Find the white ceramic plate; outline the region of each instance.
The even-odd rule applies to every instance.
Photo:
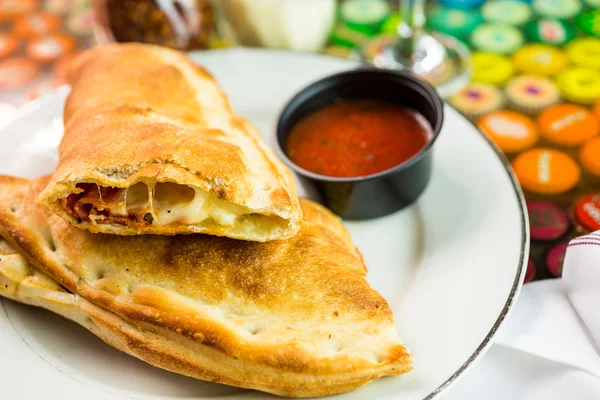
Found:
[[[393,215],[373,221],[346,223],[369,268],[368,280],[388,301],[393,309],[400,336],[415,356],[414,371],[402,376],[382,379],[352,393],[342,395],[339,399],[431,399],[457,380],[490,345],[495,332],[507,315],[519,291],[528,250],[527,221],[522,197],[504,159],[484,137],[452,108],[446,107],[443,131],[435,146],[433,175],[429,187],[415,205]],[[83,329],[48,312],[4,300],[0,305],[0,397],[8,399],[52,398],[86,400],[127,398],[151,399],[270,398],[264,394],[194,380],[157,369],[111,348]],[[253,50],[236,50],[195,54],[193,58],[208,68],[229,95],[234,108],[257,126],[269,142],[273,141],[276,118],[285,102],[299,89],[324,75],[355,67],[353,63],[320,56]],[[29,177],[51,173],[57,161],[56,147],[61,136],[61,112],[67,90],[63,89],[30,104],[0,132],[0,173]]]

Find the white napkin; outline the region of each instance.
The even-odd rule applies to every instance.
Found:
[[[595,345],[596,351],[600,350],[600,231],[571,240],[565,260],[565,264],[569,267],[563,270],[563,279],[567,295],[582,321]]]
[[[530,283],[524,286],[511,315],[499,331],[494,345],[482,360],[442,397],[447,400],[472,399],[500,400],[509,399],[537,400],[572,399],[600,399],[600,231],[571,240],[566,253],[562,279],[547,280]]]

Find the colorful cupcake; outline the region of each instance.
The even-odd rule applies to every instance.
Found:
[[[496,87],[490,84],[478,83],[471,83],[459,92],[449,98],[448,102],[452,105],[459,111],[469,118],[475,120],[486,114],[502,108],[505,102],[502,92]]]
[[[523,45],[524,39],[520,30],[513,26],[504,24],[494,23],[485,23],[478,26],[473,32],[471,36],[471,43],[478,51],[500,54],[511,54]]]
[[[585,105],[593,105],[600,97],[600,71],[590,68],[573,66],[566,69],[557,76],[556,81],[559,89],[563,98],[572,102]]]
[[[498,86],[503,86],[514,74],[514,68],[509,58],[505,56],[491,53],[479,52],[473,52],[472,57],[473,74],[472,78],[474,82],[486,83]]]
[[[523,75],[509,81],[505,88],[505,93],[509,107],[528,115],[536,115],[544,109],[557,103],[560,101],[560,96],[559,91],[555,84],[550,80],[545,78],[535,76]]]
[[[560,72],[565,68],[569,61],[565,52],[560,49],[550,45],[539,43],[533,43],[524,46],[514,53],[512,57],[513,64],[515,68],[523,73],[538,76],[553,76]]]
[[[478,120],[477,124],[481,131],[485,134],[506,154],[510,156],[521,152],[534,146],[538,140],[538,134],[535,123],[531,118],[515,111],[505,110],[500,110],[488,114]]]

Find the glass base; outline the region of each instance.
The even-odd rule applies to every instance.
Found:
[[[409,42],[404,43],[407,39],[402,39],[395,35],[378,37],[362,48],[361,59],[372,64],[376,67],[386,69],[397,69],[408,70],[427,81],[435,87],[442,98],[448,97],[462,89],[469,83],[472,71],[470,60],[470,52],[465,44],[449,36],[435,33],[436,34],[423,34]],[[410,46],[407,50],[402,49],[402,45]]]

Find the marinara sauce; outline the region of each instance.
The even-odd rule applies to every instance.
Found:
[[[304,117],[293,127],[288,139],[286,151],[292,161],[306,170],[323,175],[334,177],[354,177],[370,175],[392,168],[411,158],[423,148],[433,136],[432,129],[423,116],[401,105],[379,100],[358,99],[345,100],[328,105]]]

